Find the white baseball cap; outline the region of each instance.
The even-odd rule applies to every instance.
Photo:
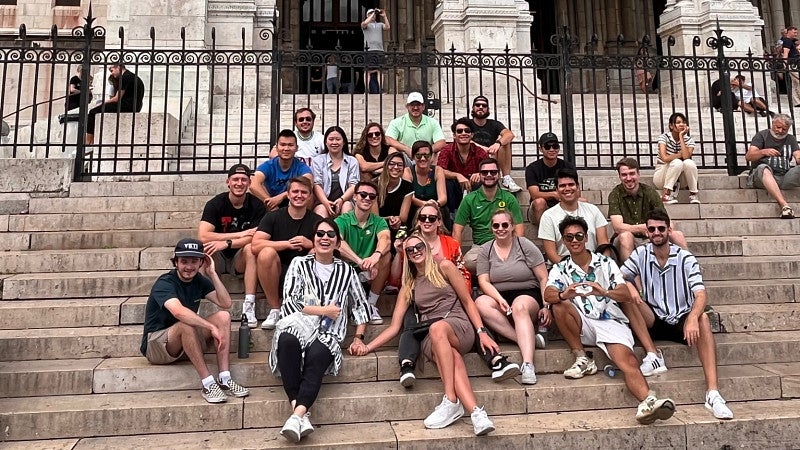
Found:
[[[410,104],[414,102],[425,103],[422,94],[418,92],[412,92],[408,95],[406,105]]]

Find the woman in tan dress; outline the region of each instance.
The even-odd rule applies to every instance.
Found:
[[[477,406],[477,400],[471,386],[462,356],[473,348],[476,331],[483,351],[499,352],[499,347],[486,332],[477,309],[471,298],[461,273],[452,262],[445,260],[435,263],[427,242],[415,232],[404,243],[406,257],[402,287],[398,295],[398,301],[395,307],[391,325],[368,344],[357,342],[350,346],[350,353],[357,355],[364,355],[378,348],[396,336],[401,330],[404,315],[409,307],[416,307],[420,315],[420,321],[431,319],[442,319],[432,323],[428,333],[421,342],[422,354],[437,365],[445,390],[442,401],[424,421],[425,427],[432,429],[445,428],[462,417],[466,408],[470,412],[475,434],[479,436],[487,434],[495,429],[485,410]]]

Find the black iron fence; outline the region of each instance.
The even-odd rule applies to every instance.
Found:
[[[637,48],[626,47],[622,38],[599,54],[596,38],[582,43],[565,29],[552,39],[561,51],[557,54],[529,54],[475,52],[437,52],[427,47],[413,54],[392,49],[380,55],[362,51],[281,49],[271,30],[264,30],[252,39],[242,30],[241,46],[221,48],[213,31],[208,49],[187,49],[183,35],[181,48],[158,48],[158,38],[151,32],[151,48],[125,48],[124,30],[118,30],[122,48],[104,49],[105,30],[92,24],[91,10],[85,24],[66,37],[54,27],[49,38],[38,42],[28,38],[22,26],[17,47],[0,49],[0,66],[3,89],[0,95],[0,114],[4,123],[0,157],[75,157],[76,178],[95,176],[220,173],[238,161],[253,166],[265,158],[279,129],[293,127],[293,111],[308,106],[318,113],[314,129],[321,131],[334,124],[344,128],[352,145],[358,140],[366,123],[374,121],[387,126],[390,120],[405,113],[406,94],[420,90],[428,100],[428,114],[438,119],[449,141],[452,121],[470,114],[471,99],[480,94],[489,97],[493,116],[514,132],[513,166],[520,169],[539,157],[536,141],[541,133],[553,131],[563,138],[565,156],[584,169],[609,169],[620,157],[633,156],[646,168],[655,165],[657,137],[667,130],[667,117],[674,112],[686,113],[697,146],[693,157],[701,168],[724,168],[733,174],[743,171],[745,147],[756,131],[769,127],[769,118],[734,108],[729,82],[720,83],[722,104],[718,110],[711,107],[711,83],[742,74],[772,112],[795,115],[791,99],[791,73],[798,70],[781,59],[751,54],[739,57],[725,56],[733,44],[720,31],[705,40],[695,38],[690,56],[672,55],[674,40],[668,38],[664,55],[656,55],[646,36]],[[97,113],[93,136],[87,136],[86,122],[94,107],[108,98],[114,89],[107,81],[110,67],[120,63],[142,79],[145,91],[141,112]],[[381,94],[371,94],[364,80],[367,66],[379,66]],[[82,68],[77,107],[68,107],[69,78]],[[327,65],[342,77],[334,92],[326,92]],[[698,56],[710,47],[716,50],[716,56]]]

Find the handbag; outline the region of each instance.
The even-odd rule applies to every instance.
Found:
[[[447,317],[450,313],[458,300],[457,296],[456,298],[447,312],[443,317],[433,318],[420,321],[408,328],[416,340],[421,341],[428,335],[431,325]],[[411,303],[415,309],[417,317],[419,318],[419,313],[414,298],[414,294],[412,290],[412,296]]]

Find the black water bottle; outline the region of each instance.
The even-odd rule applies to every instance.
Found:
[[[244,359],[249,358],[250,334],[250,329],[247,322],[247,317],[243,314],[239,330],[238,339],[238,359]]]

